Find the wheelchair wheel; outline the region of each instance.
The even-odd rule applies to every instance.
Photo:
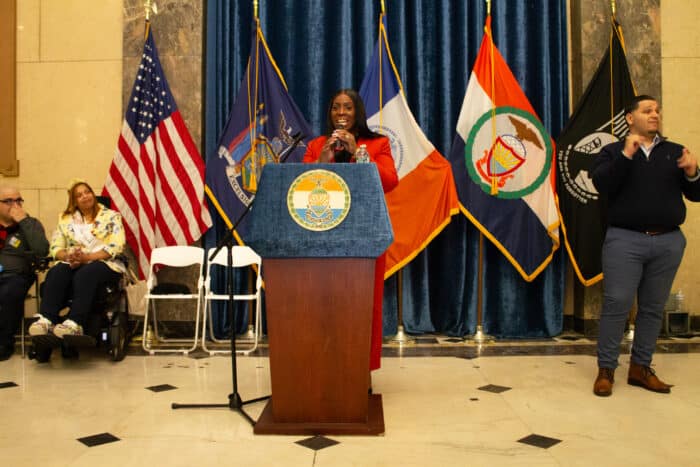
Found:
[[[127,327],[126,313],[119,313],[109,328],[109,352],[113,361],[117,362],[123,360],[126,354],[127,336],[127,332],[126,325]]]
[[[47,363],[50,359],[53,349],[50,347],[38,346],[32,346],[28,353],[28,359],[35,359],[39,363]]]

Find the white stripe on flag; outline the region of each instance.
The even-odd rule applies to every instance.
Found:
[[[384,127],[384,133],[393,133],[392,137],[399,141],[399,148],[391,147],[399,154],[393,154],[399,179],[411,172],[435,149],[423,133],[410,110],[403,94],[398,93],[383,106],[381,120]],[[369,126],[378,126],[380,121],[379,113],[375,113],[368,121]]]

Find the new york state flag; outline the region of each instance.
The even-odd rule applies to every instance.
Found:
[[[248,64],[227,123],[220,138],[216,156],[209,159],[206,168],[206,193],[219,214],[229,228],[242,219],[235,232],[236,240],[240,243],[244,243],[247,230],[248,217],[242,217],[248,205],[253,201],[263,169],[268,164],[284,162],[299,162],[305,150],[303,143],[292,149],[296,137],[300,136],[307,140],[311,134],[310,127],[287,91],[286,83],[269,50],[257,18],[254,27]],[[292,150],[285,159],[280,161],[280,155]]]
[[[487,16],[484,37],[470,78],[458,121],[450,157],[463,213],[506,257],[526,281],[532,281],[548,265],[560,243],[559,236],[560,221],[555,199],[554,178],[554,144],[500,53],[493,43],[491,32],[491,17]]]

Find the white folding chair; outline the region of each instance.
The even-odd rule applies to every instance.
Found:
[[[256,271],[255,292],[248,294],[234,294],[234,301],[255,301],[255,320],[252,339],[246,339],[252,342],[252,346],[246,349],[236,350],[237,353],[248,355],[257,348],[261,327],[261,294],[262,286],[261,257],[248,246],[234,246],[232,250],[232,268],[240,268],[253,265]],[[211,274],[215,265],[228,267],[228,253],[227,248],[222,248],[215,257],[208,262],[206,278],[204,280],[204,306],[202,332],[202,348],[211,355],[218,354],[228,354],[231,350],[211,350],[206,347],[206,323],[209,318],[209,334],[215,342],[228,342],[224,340],[214,338],[212,319],[211,303],[215,300],[220,300],[224,301],[229,299],[229,294],[214,293],[211,289]],[[216,248],[212,248],[207,252],[207,257],[211,256]],[[235,327],[235,322],[230,324]]]
[[[197,347],[201,305],[202,277],[204,258],[204,251],[201,247],[187,246],[168,246],[156,248],[152,251],[147,282],[146,307],[143,330],[142,343],[143,349],[151,354],[169,352],[181,352],[186,355]],[[196,301],[194,336],[192,340],[179,338],[166,338],[160,335],[158,325],[156,300],[185,300]],[[170,267],[184,267],[198,265],[198,276],[196,293],[178,293],[170,294],[153,292],[157,283],[155,272],[155,265]],[[148,317],[152,311],[153,330],[156,342],[161,342],[165,344],[176,343],[192,343],[191,347],[186,348],[176,347],[166,347],[158,349],[153,348],[153,343],[149,343],[147,337]]]

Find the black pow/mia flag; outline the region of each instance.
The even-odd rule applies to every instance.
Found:
[[[635,95],[626,60],[622,30],[614,18],[609,45],[595,73],[566,126],[556,142],[557,150],[557,187],[565,244],[576,275],[583,285],[589,286],[602,279],[601,251],[606,228],[602,202],[590,176],[590,166],[603,146],[623,138],[629,132],[624,116],[624,107]]]

